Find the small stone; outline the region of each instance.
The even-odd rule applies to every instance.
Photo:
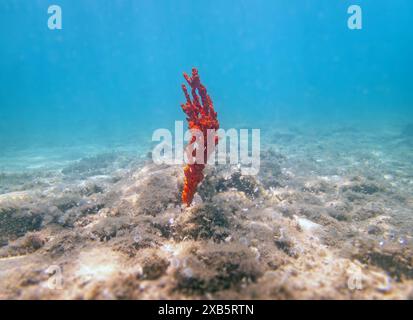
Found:
[[[382,233],[382,229],[379,227],[375,225],[370,225],[367,230],[368,234],[377,235]]]
[[[193,272],[191,268],[187,267],[188,268],[184,268],[182,271],[183,275],[188,278],[192,278],[193,276]]]

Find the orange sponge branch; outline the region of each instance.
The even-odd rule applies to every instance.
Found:
[[[203,171],[209,157],[213,150],[208,145],[208,135],[211,131],[219,129],[219,123],[217,119],[217,114],[214,109],[212,100],[208,94],[206,88],[201,82],[197,69],[193,67],[191,76],[185,73],[183,75],[191,89],[191,96],[188,92],[187,88],[183,83],[182,88],[186,99],[186,103],[181,105],[182,108],[187,117],[188,127],[192,132],[191,140],[186,150],[196,141],[196,136],[195,131],[203,133],[203,146],[197,146],[197,148],[201,148],[204,155],[203,163],[194,162],[186,165],[184,169],[184,186],[182,194],[182,203],[188,206],[192,203],[193,198],[199,184],[203,180],[204,176]],[[217,145],[219,137],[215,136],[213,148]],[[194,156],[197,150],[191,150],[190,154]]]

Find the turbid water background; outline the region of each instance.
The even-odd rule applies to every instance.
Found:
[[[381,299],[413,297],[413,84],[411,80],[413,48],[412,1],[365,0],[361,2],[363,22],[361,31],[347,28],[348,8],[354,1],[301,0],[277,1],[140,1],[58,0],[63,16],[63,30],[49,30],[47,26],[49,1],[2,0],[0,14],[0,298],[119,299],[241,298],[284,299]],[[179,104],[185,101],[181,91],[182,73],[196,66],[212,98],[222,128],[261,128],[261,170],[257,176],[241,176],[238,166],[209,166],[191,208],[181,208],[182,166],[154,165],[150,158],[152,132],[160,127],[173,129],[175,120],[185,120]],[[50,285],[50,268],[60,268],[64,281],[62,290]]]

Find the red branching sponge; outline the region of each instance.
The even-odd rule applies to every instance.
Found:
[[[202,133],[203,139],[203,146],[196,146],[199,148],[203,148],[204,158],[202,163],[197,163],[196,159],[193,163],[187,164],[184,169],[184,186],[182,196],[182,202],[188,206],[191,204],[198,185],[204,179],[203,171],[210,155],[218,142],[218,137],[214,135],[214,144],[208,148],[208,135],[211,131],[219,129],[219,123],[217,119],[217,114],[214,110],[212,101],[205,87],[201,82],[196,68],[192,68],[192,77],[184,73],[183,75],[191,89],[192,101],[184,83],[182,89],[186,98],[186,103],[181,105],[183,110],[187,116],[188,126],[191,131],[192,135],[189,145],[187,147],[187,152],[192,152],[192,156],[195,157],[197,149],[190,150],[189,147],[197,140],[196,131]]]

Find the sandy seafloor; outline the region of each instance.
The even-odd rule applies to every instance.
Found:
[[[324,128],[300,126],[269,129],[262,132],[261,170],[258,176],[242,176],[236,166],[210,167],[191,208],[183,209],[180,205],[183,172],[181,166],[157,166],[146,156],[150,148],[133,146],[104,150],[100,147],[80,147],[6,152],[0,159],[0,299],[313,299],[413,299],[413,126],[390,125],[379,130],[360,129],[357,125],[332,125]]]

